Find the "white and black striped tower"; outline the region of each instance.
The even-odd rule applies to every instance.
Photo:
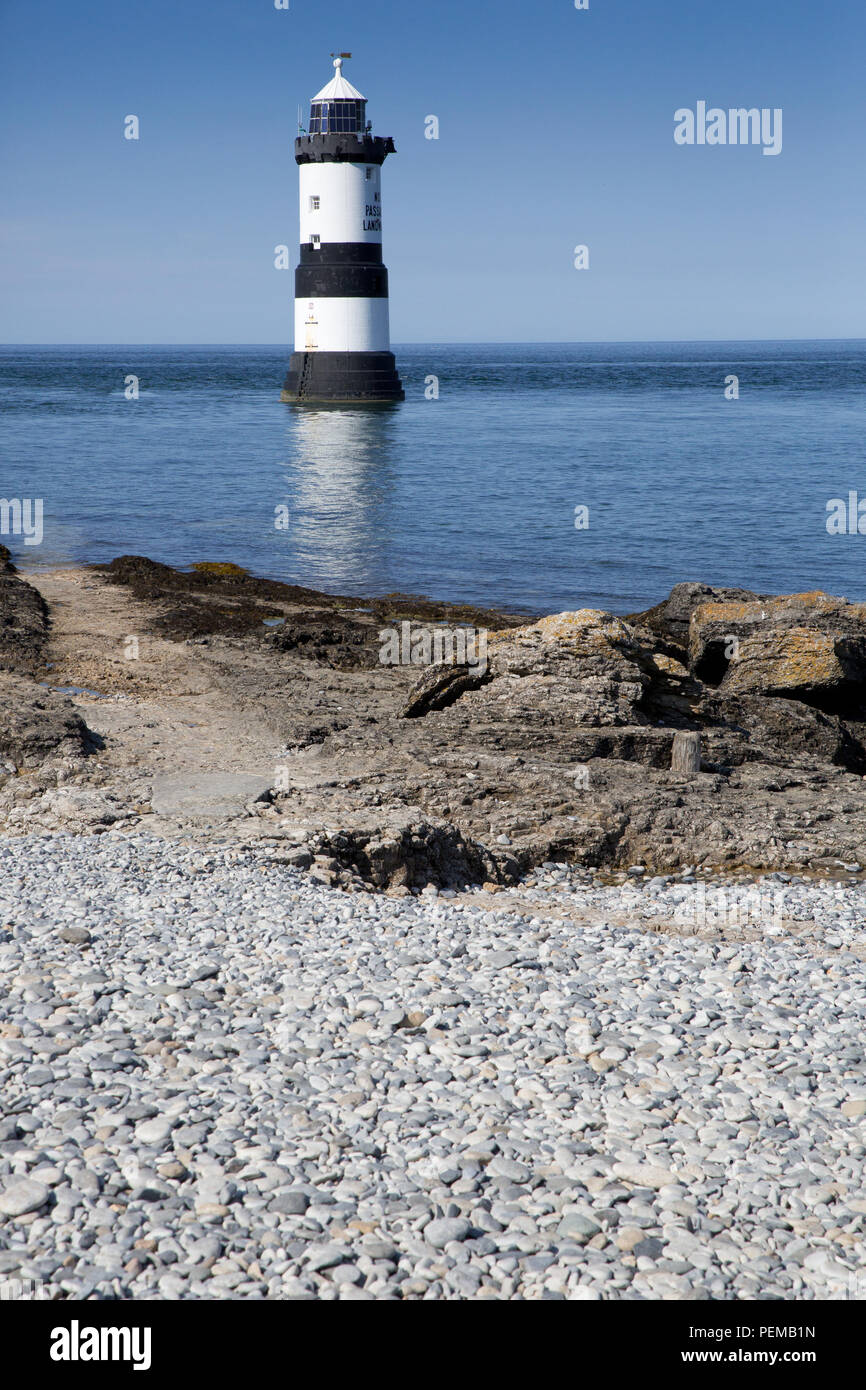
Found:
[[[309,133],[300,135],[294,144],[300,184],[300,257],[295,286],[295,345],[281,399],[295,403],[385,404],[406,398],[390,347],[388,273],[382,261],[382,168],[387,155],[395,150],[393,139],[373,135],[366,117],[366,98],[342,76],[343,54],[335,59],[336,77],[312,99]]]

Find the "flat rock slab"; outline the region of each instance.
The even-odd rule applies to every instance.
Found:
[[[0,1196],[0,1212],[7,1216],[15,1218],[38,1210],[48,1202],[50,1195],[50,1188],[37,1180],[23,1178],[13,1182],[3,1190]]]
[[[273,785],[273,778],[257,774],[205,773],[162,776],[154,779],[151,802],[154,813],[189,818],[232,818],[243,815],[248,803],[266,799],[265,795]]]

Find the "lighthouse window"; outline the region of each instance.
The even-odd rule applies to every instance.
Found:
[[[320,249],[321,241],[321,236],[318,234],[311,234],[311,244],[314,249]]]
[[[366,167],[366,179],[371,181],[373,173],[372,167]]]
[[[365,103],[358,101],[329,101],[313,103],[311,107],[310,124],[310,135],[334,133],[357,133],[363,130],[365,117]]]
[[[320,206],[320,197],[314,195],[310,197],[310,210],[314,211],[319,210]]]

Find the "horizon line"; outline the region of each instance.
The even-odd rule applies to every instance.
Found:
[[[702,344],[763,343],[866,343],[866,336],[843,336],[839,337],[723,338],[550,339],[446,339],[406,340],[393,343],[392,347],[466,346],[615,346]],[[30,341],[0,342],[0,350],[7,348],[48,348],[81,347],[121,348],[172,347],[254,347],[291,351],[291,345],[285,342],[239,341],[198,341],[128,342],[93,340],[63,340],[51,341]]]

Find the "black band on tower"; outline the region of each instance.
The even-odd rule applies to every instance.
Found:
[[[331,265],[368,264],[382,264],[383,256],[381,243],[368,242],[350,243],[323,242],[317,248],[308,243],[302,243],[300,247],[300,266],[327,264]]]
[[[396,369],[396,361],[393,353],[311,351],[292,354],[283,387],[282,400],[290,402],[381,405],[404,400],[405,394]]]
[[[389,154],[396,152],[393,138],[363,135],[328,134],[298,137],[295,142],[295,157],[298,164],[309,163],[354,163],[374,165],[382,165]]]
[[[297,299],[338,298],[388,298],[388,271],[383,265],[332,265],[322,264],[317,266],[300,265],[295,272],[295,294]]]

